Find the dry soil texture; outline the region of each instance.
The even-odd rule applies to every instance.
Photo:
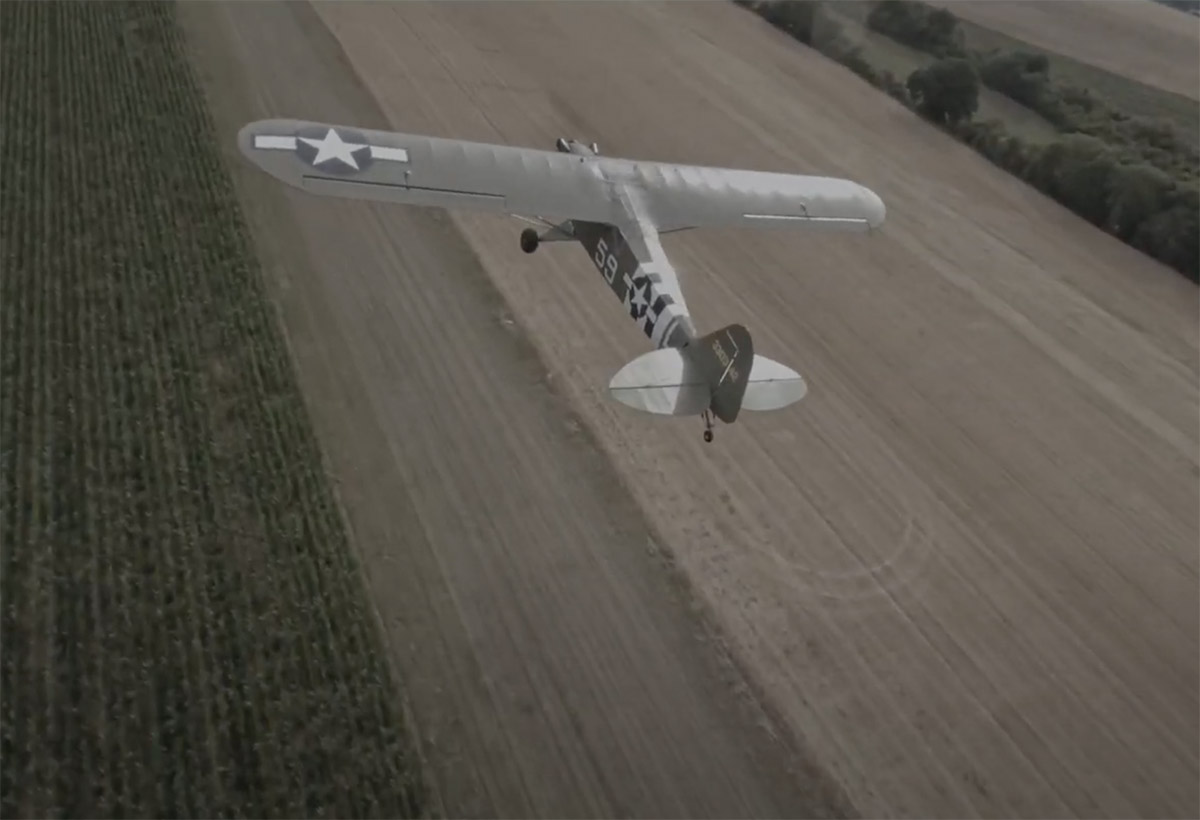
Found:
[[[1200,100],[1200,19],[1149,0],[991,0],[984,2],[933,0],[934,4],[948,8],[958,16],[1037,46],[1174,93]]]
[[[656,556],[655,538],[607,459],[568,408],[457,229],[441,214],[311,198],[283,189],[236,157],[234,135],[244,120],[282,114],[384,126],[380,109],[354,78],[336,42],[307,3],[183,5],[184,17],[246,199],[247,211],[275,285],[297,363],[384,626],[407,690],[446,816],[781,816],[845,814],[845,799],[771,728],[733,666],[708,647],[709,637],[691,614],[689,598]]]
[[[810,379],[810,397],[784,413],[744,417],[705,446],[696,422],[641,417],[605,398],[606,380],[645,345],[578,248],[549,245],[528,257],[516,245],[521,223],[489,216],[426,213],[284,193],[261,175],[241,174],[247,204],[273,271],[298,363],[437,777],[453,813],[803,814],[814,809],[894,816],[1196,816],[1198,771],[1197,332],[1195,286],[1070,214],[938,132],[843,69],[731,4],[194,4],[193,34],[231,144],[237,120],[262,115],[318,118],[464,138],[548,147],[559,134],[593,140],[612,155],[850,176],[878,190],[890,207],[888,225],[873,238],[718,231],[667,237],[699,328],[745,321],[762,353],[795,366]],[[737,663],[721,665],[685,611],[690,588]],[[646,550],[663,552],[688,584],[678,588]],[[629,493],[609,479],[610,461]]]

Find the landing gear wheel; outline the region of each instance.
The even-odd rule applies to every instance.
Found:
[[[703,438],[706,443],[711,443],[713,439],[713,420],[710,410],[705,410],[702,414],[702,418],[705,424],[705,429],[703,433]]]
[[[704,442],[708,443],[712,442],[713,438],[713,434],[712,430],[706,429],[703,434]]]
[[[522,250],[528,254],[536,251],[540,243],[540,239],[536,230],[530,228],[523,230],[520,236],[520,245]]]

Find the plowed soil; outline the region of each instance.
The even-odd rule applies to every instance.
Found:
[[[1200,737],[1196,286],[1107,236],[950,140],[843,69],[730,4],[194,3],[183,10],[323,443],[447,813],[461,815],[797,816],[848,813],[876,816],[1196,816]],[[547,148],[558,135],[597,141],[604,154],[852,177],[879,192],[889,207],[888,224],[871,238],[710,230],[665,237],[699,329],[745,322],[760,352],[806,374],[811,394],[779,414],[746,415],[705,446],[699,420],[645,418],[606,398],[607,379],[646,346],[578,248],[561,244],[522,254],[518,221],[307,197],[282,188],[238,158],[233,135],[246,119],[278,115]]]

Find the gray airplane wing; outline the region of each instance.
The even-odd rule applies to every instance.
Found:
[[[315,194],[437,207],[481,210],[560,221],[573,220],[624,226],[627,234],[715,226],[776,227],[864,231],[882,224],[885,206],[870,189],[843,179],[636,161],[365,129],[307,121],[277,119],[251,122],[238,133],[239,148],[253,163],[285,183]],[[636,216],[621,193],[636,192]]]

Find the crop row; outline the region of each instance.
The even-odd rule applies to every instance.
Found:
[[[0,3],[0,159],[4,181],[0,188],[0,424],[2,476],[0,663],[0,810],[6,816],[194,815],[199,816],[404,816],[420,811],[420,793],[393,681],[270,305],[169,4],[158,2],[33,2]]]

